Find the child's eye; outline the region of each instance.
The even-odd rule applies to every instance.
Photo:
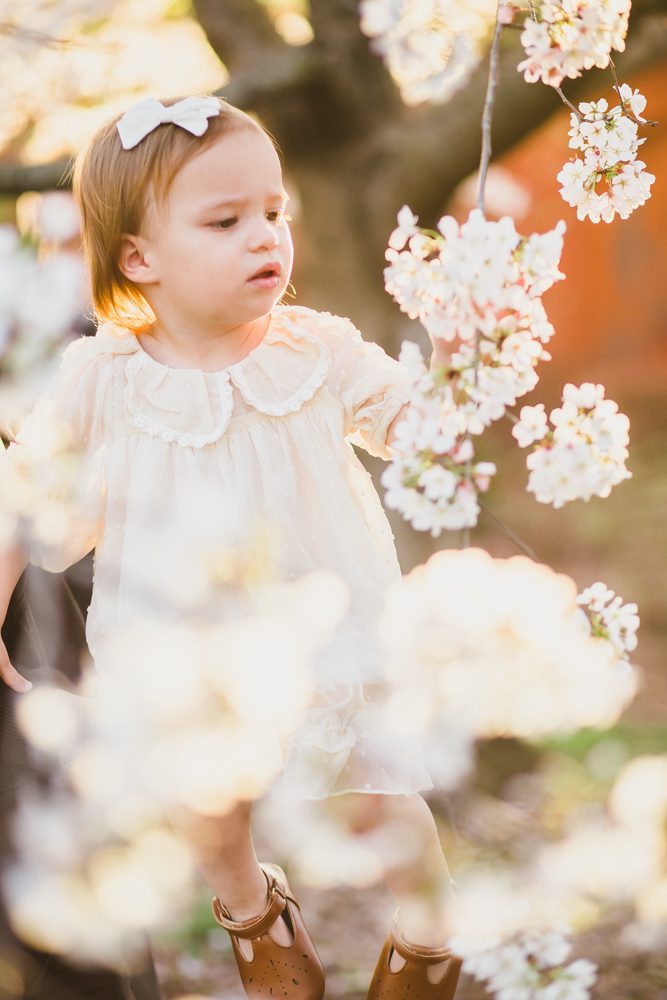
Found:
[[[292,222],[292,216],[286,214],[285,210],[281,208],[275,208],[266,214],[272,216],[277,216],[269,221],[273,222]],[[230,229],[237,220],[235,215],[231,219],[219,219],[212,224],[218,229]]]
[[[267,215],[271,221],[276,222],[289,222],[293,219],[286,213],[284,209],[278,209],[276,210],[272,210],[267,213]]]

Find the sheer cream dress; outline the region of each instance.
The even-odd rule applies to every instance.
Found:
[[[215,372],[169,367],[151,358],[133,332],[106,322],[93,336],[76,339],[64,350],[58,371],[25,421],[3,459],[11,462],[14,449],[40,441],[55,416],[68,419],[87,451],[85,500],[66,536],[57,544],[26,538],[31,563],[59,573],[95,548],[93,591],[85,633],[93,661],[104,636],[133,619],[135,596],[131,583],[139,566],[144,577],[156,550],[151,544],[151,511],[158,503],[191,518],[188,503],[198,485],[231,484],[239,517],[262,517],[268,510],[280,528],[279,571],[288,580],[320,568],[336,572],[350,589],[350,606],[335,635],[314,660],[317,699],[305,710],[287,742],[283,769],[272,789],[272,797],[319,799],[351,791],[410,794],[434,787],[419,744],[388,729],[378,711],[378,692],[386,689],[376,625],[385,586],[401,575],[391,529],[371,480],[351,445],[387,460],[392,456],[386,440],[388,426],[410,394],[411,375],[376,344],[365,341],[350,320],[304,307],[276,305],[264,339],[240,362]]]

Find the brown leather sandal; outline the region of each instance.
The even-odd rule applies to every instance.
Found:
[[[292,894],[284,872],[277,864],[261,863],[268,885],[268,898],[266,907],[259,916],[234,922],[228,909],[215,896],[212,901],[213,914],[217,922],[230,933],[233,950],[244,990],[249,998],[281,998],[289,1000],[323,1000],[325,980],[322,963],[303,921],[299,904]],[[292,944],[285,946],[276,942],[268,932],[282,913],[292,935]],[[253,958],[249,961],[239,947],[239,937],[252,941]]]
[[[373,975],[366,1000],[454,1000],[463,961],[446,947],[440,948],[425,947],[407,942],[400,932],[398,920],[396,915],[391,924]],[[447,961],[450,960],[437,983],[430,982],[426,973],[427,966]],[[405,964],[397,973],[391,970],[389,964],[394,949],[405,960]]]

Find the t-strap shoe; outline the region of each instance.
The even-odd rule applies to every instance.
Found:
[[[400,931],[396,915],[391,924],[373,975],[366,1000],[454,1000],[463,961],[446,947],[438,948],[421,946],[407,942]],[[427,978],[427,967],[447,961],[447,965],[434,983]],[[390,961],[394,950],[406,961],[403,967],[395,972],[390,969]]]
[[[234,955],[246,995],[253,1000],[323,1000],[325,980],[322,963],[303,921],[299,904],[292,894],[284,872],[277,864],[260,863],[268,884],[268,899],[264,911],[256,917],[235,921],[228,910],[216,896],[212,901],[213,914],[217,922],[229,932]],[[290,945],[279,945],[268,932],[282,914],[293,939]],[[239,944],[239,938],[250,940],[252,947],[252,959],[246,958]]]

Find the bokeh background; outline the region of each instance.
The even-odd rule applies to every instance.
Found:
[[[59,0],[5,0],[0,6],[0,220],[31,234],[43,194],[61,189],[68,160],[100,121],[143,97],[217,92],[259,117],[283,148],[296,246],[295,302],[352,317],[365,335],[396,356],[405,337],[427,344],[423,330],[403,317],[383,289],[384,248],[398,209],[406,202],[429,227],[446,211],[463,220],[474,203],[486,66],[482,64],[445,104],[408,107],[360,28],[354,0]],[[600,381],[631,419],[631,479],[617,487],[609,498],[552,510],[526,493],[525,456],[511,439],[509,421],[493,427],[479,443],[479,457],[497,462],[498,471],[471,541],[500,557],[529,546],[540,560],[574,577],[581,589],[599,579],[640,608],[642,623],[636,660],[642,667],[642,690],[612,733],[592,733],[530,752],[507,740],[486,746],[474,793],[432,797],[453,869],[520,847],[536,824],[558,832],[571,812],[601,800],[617,765],[642,751],[665,750],[667,730],[667,515],[667,187],[667,3],[635,1],[626,51],[615,59],[620,79],[645,94],[655,127],[647,130],[642,157],[656,177],[652,198],[628,220],[604,224],[580,223],[559,196],[556,174],[568,156],[569,113],[548,87],[526,85],[516,70],[519,54],[517,32],[504,38],[493,137],[495,154],[486,191],[489,217],[512,214],[521,233],[548,230],[561,218],[568,224],[562,268],[567,277],[544,297],[556,334],[538,387],[524,402],[556,405],[564,382]],[[331,997],[362,997],[383,936],[389,903],[385,891],[344,887],[326,894],[303,887],[303,897],[329,969]],[[38,674],[46,659],[75,676],[82,639],[81,624],[58,577],[29,569],[8,624],[22,659]],[[242,996],[225,936],[213,931],[205,899],[191,924],[153,946],[165,995]],[[87,983],[33,952],[28,965],[12,961],[21,946],[10,940],[0,953],[0,997],[124,996],[113,977]],[[582,953],[598,959],[603,970],[600,997],[667,997],[667,970],[660,956],[618,960],[613,942],[623,914],[582,942]],[[418,535],[390,516],[405,572],[438,548],[461,546],[463,537]],[[24,762],[19,746],[4,735],[4,827]],[[610,74],[595,71],[564,87],[571,100],[612,95]],[[86,608],[92,562],[88,558],[66,574],[81,610]],[[539,799],[517,793],[516,775],[536,772],[545,778]],[[157,997],[158,985],[150,974],[135,988],[136,996]],[[378,484],[383,464],[360,453]],[[462,998],[484,995],[473,984],[462,982]],[[82,300],[82,318],[72,335],[91,331]],[[64,241],[69,252],[79,252],[75,233]],[[4,704],[4,733],[9,729],[9,706]]]

